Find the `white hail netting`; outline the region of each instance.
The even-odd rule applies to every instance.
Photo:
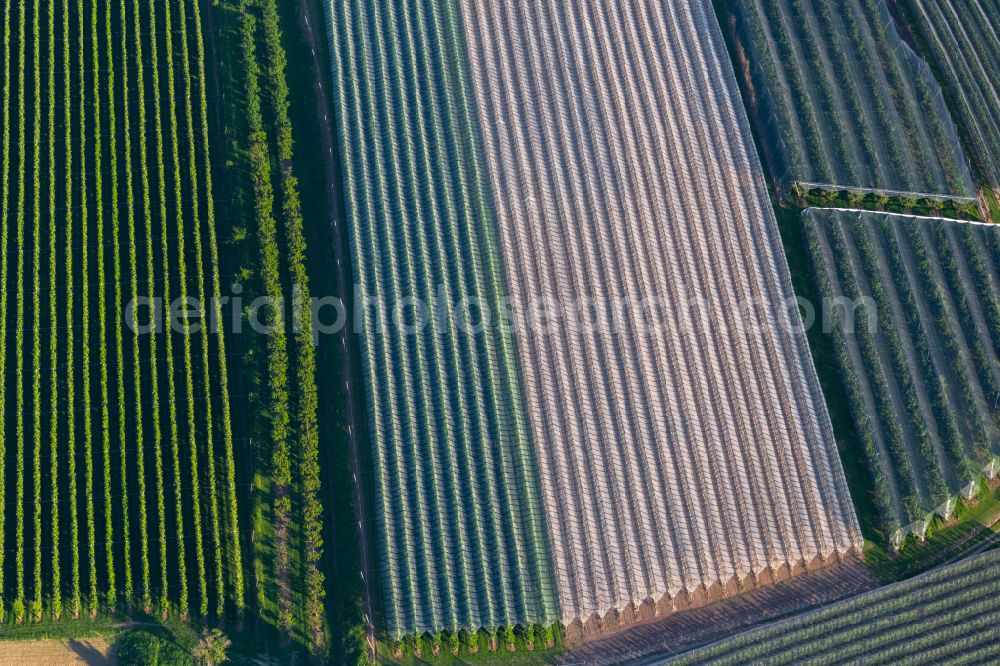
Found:
[[[779,566],[860,548],[861,542],[823,400],[804,336],[791,335],[782,302],[792,296],[790,277],[738,90],[709,0],[503,0],[462,0],[462,16],[510,292],[515,304],[547,296],[569,303],[582,296],[622,296],[634,304],[653,296],[671,303],[663,327],[644,336],[630,323],[614,332],[606,311],[596,327],[535,336],[525,320],[516,320],[518,347],[538,459],[563,621],[569,622]],[[679,304],[686,294],[706,302],[714,326]],[[739,316],[737,303],[763,302],[750,316]]]
[[[885,0],[729,0],[725,5],[734,14],[736,35],[748,63],[757,122],[769,148],[772,173],[780,187],[796,183],[812,188],[852,191],[856,189],[910,194],[921,197],[973,199],[976,192],[956,130],[932,72],[899,35]]]

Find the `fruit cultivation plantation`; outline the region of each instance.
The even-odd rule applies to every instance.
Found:
[[[953,0],[946,2],[921,0],[895,1],[895,9],[902,16],[918,51],[928,62],[941,83],[945,99],[958,127],[977,184],[989,192],[994,220],[1000,219],[1000,82],[1000,6],[987,0]]]
[[[286,664],[647,663],[983,663],[1000,661],[1000,589],[1000,230],[985,220],[1000,220],[1000,8],[991,0],[420,0],[0,0],[0,640],[101,638],[126,662]]]
[[[899,36],[884,0],[725,0],[750,91],[748,102],[765,146],[764,152],[775,181],[786,188],[796,184],[805,189],[865,190],[974,199],[975,191],[959,140],[938,85],[924,62],[917,58]]]
[[[205,156],[205,90],[192,73],[204,67],[200,17],[184,3],[108,2],[4,2],[3,157],[0,226],[0,349],[0,401],[4,406],[0,481],[8,520],[0,524],[4,609],[17,619],[85,615],[128,604],[184,616],[214,614],[243,605],[242,555],[237,530],[235,478],[224,337],[215,335],[132,335],[119,305],[136,296],[201,294],[219,281],[211,180]]]
[[[6,409],[0,432],[0,614],[18,623],[138,609],[159,617],[219,619],[248,609],[245,562],[263,558],[257,549],[246,550],[238,489],[229,357],[225,332],[180,316],[142,333],[132,325],[156,318],[150,303],[193,298],[206,305],[221,285],[218,218],[209,145],[211,126],[202,9],[190,1],[39,2],[3,3],[3,170],[0,185],[0,312],[0,403]],[[277,601],[285,630],[300,620],[313,650],[324,649],[321,511],[319,507],[313,352],[307,311],[304,332],[289,342],[285,367],[270,367],[273,465],[268,470],[274,496],[275,579],[301,574],[301,618],[291,619],[290,602]],[[266,54],[247,53],[246,81],[264,78],[275,115],[270,133],[256,126],[242,138],[266,165],[273,136],[274,163],[287,161],[292,142],[275,139],[289,121],[278,113],[287,100],[275,3],[263,0],[244,12],[242,22],[250,47]],[[282,170],[278,182],[286,247],[302,246],[295,177]],[[296,284],[307,285],[301,257],[292,251],[285,260]],[[260,244],[264,267],[277,248],[261,218]],[[283,396],[277,385],[296,372],[295,390]],[[294,453],[279,433],[295,428]],[[279,538],[295,524],[296,540]]]
[[[467,82],[461,69],[457,8],[450,0],[403,8],[393,1],[369,2],[359,0],[328,5],[337,100],[341,107],[346,209],[363,320],[359,343],[372,445],[379,555],[385,593],[385,623],[393,635],[549,623],[557,619],[536,468],[530,444],[510,332],[490,326],[476,336],[458,332],[470,315],[454,310],[463,299],[476,299],[485,311],[498,312],[502,291],[497,241],[485,196],[482,160],[477,153]],[[428,326],[417,330],[416,314],[405,313],[416,334],[408,334],[390,319],[418,299],[429,304]]]
[[[816,611],[745,633],[665,663],[675,666],[703,664],[736,665],[755,663],[781,664],[816,663],[905,663],[909,664],[994,663],[1000,655],[1000,629],[995,621],[1000,611],[1000,553],[993,551]]]
[[[842,375],[850,396],[852,410],[865,431],[865,448],[875,485],[875,497],[885,522],[900,540],[904,525],[923,531],[928,517],[937,510],[943,518],[949,518],[959,493],[968,498],[980,493],[979,481],[998,472],[1000,437],[993,411],[1000,388],[1000,305],[998,299],[1000,280],[1000,230],[983,225],[873,213],[810,210],[805,212],[804,226],[813,263],[824,297],[869,298],[863,310],[837,310],[836,316],[856,318],[852,326],[836,320],[832,325]]]
[[[777,307],[743,317],[735,305],[762,293],[766,304],[792,297],[774,219],[718,24],[707,2],[680,7],[623,3],[531,11],[466,0],[461,4],[473,80],[511,296],[563,625],[617,623],[622,616],[685,606],[706,594],[727,594],[790,570],[847,554],[861,544],[804,336],[791,337]],[[545,334],[516,312],[551,295],[562,305],[594,298],[598,325]],[[600,298],[622,293],[630,304],[662,301],[663,319],[614,321],[620,314]],[[579,29],[585,23],[610,36],[623,24],[637,27],[613,43],[601,43]],[[708,90],[711,96],[672,95],[671,90]],[[628,90],[625,81],[644,81],[641,89]],[[513,49],[498,35],[517,35]],[[687,175],[676,170],[678,163],[695,166]],[[754,370],[764,365],[775,371],[765,377]]]
[[[828,426],[804,339],[789,340],[775,323],[756,335],[734,328],[732,339],[707,339],[697,320],[683,315],[648,339],[632,321],[620,339],[592,335],[540,337],[519,326],[518,306],[550,290],[563,299],[610,290],[641,300],[665,289],[677,303],[684,297],[659,267],[676,264],[692,274],[691,288],[715,310],[723,307],[708,285],[787,296],[791,286],[776,272],[781,263],[770,205],[755,171],[745,116],[734,102],[735,82],[714,17],[707,7],[677,18],[685,28],[668,27],[666,9],[621,8],[592,15],[572,9],[526,13],[482,4],[439,2],[422,9],[387,10],[380,4],[334,3],[329,6],[336,86],[344,109],[342,137],[363,149],[345,152],[349,225],[359,286],[381,309],[363,304],[362,361],[372,431],[379,555],[390,635],[561,622],[576,633],[620,618],[723,594],[850,552],[861,545]],[[660,78],[640,105],[615,101],[611,55],[579,40],[578,21],[621,22],[619,15],[657,35],[687,67],[697,58],[715,64],[700,77],[724,103],[714,108],[686,98],[687,119],[666,108],[666,86],[682,84]],[[392,339],[384,322],[395,305],[415,296],[429,301],[442,281],[446,296],[473,292],[487,305],[499,297],[502,265],[508,267],[520,357],[515,357],[506,328],[489,326],[476,340],[430,326],[421,335]],[[681,154],[696,161],[713,141],[725,145],[724,162],[706,166],[698,181],[671,180],[656,156]],[[621,168],[630,162],[650,165],[620,191],[603,169],[614,168],[570,121],[572,113],[609,144]],[[648,105],[672,121],[672,133],[637,145],[614,118],[629,118],[649,137],[640,109]],[[561,58],[598,74],[598,88],[582,90],[571,80],[535,78]],[[637,204],[671,193],[683,209],[651,211]],[[684,219],[684,208],[718,222],[696,236]],[[590,209],[592,226],[565,226],[603,193],[606,207]],[[531,46],[510,51],[489,36],[510,32]],[[496,191],[496,237],[492,209],[482,202],[486,174]],[[741,448],[737,441],[751,435],[784,445]],[[636,59],[649,56],[648,44],[632,39],[625,45]],[[749,369],[766,363],[782,371],[767,381]],[[492,127],[480,156],[473,128]],[[735,260],[753,245],[761,248],[749,267]],[[658,77],[664,61],[628,75]],[[712,271],[706,260],[713,251],[730,261]],[[471,74],[459,59],[462,41],[470,46]],[[701,415],[694,401],[718,396],[713,408]],[[444,78],[439,90],[420,76],[431,70]],[[680,492],[692,500],[684,506],[661,501]],[[528,134],[545,140],[532,152],[525,150]],[[748,510],[766,496],[771,499],[767,512]],[[725,121],[742,130],[731,139],[723,133]],[[524,376],[524,396],[517,387],[517,362]],[[424,182],[432,167],[446,178]],[[682,395],[674,374],[689,382]],[[502,81],[518,101],[504,97]],[[425,34],[440,48],[429,52]],[[689,252],[665,256],[667,247]],[[717,396],[724,376],[728,393]],[[445,130],[458,139],[442,143]],[[464,507],[461,496],[479,498]]]

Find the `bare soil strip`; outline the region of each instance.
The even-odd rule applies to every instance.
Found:
[[[0,666],[30,664],[37,666],[65,666],[73,664],[86,664],[90,666],[112,666],[115,662],[112,655],[112,645],[107,639],[99,637],[81,639],[71,639],[20,641],[0,641]]]

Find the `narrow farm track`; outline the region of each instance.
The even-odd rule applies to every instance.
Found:
[[[335,117],[330,104],[330,92],[324,84],[329,78],[326,61],[320,57],[317,27],[324,23],[316,10],[316,5],[309,0],[300,0],[299,7],[300,22],[311,51],[313,72],[315,77],[316,117],[320,127],[321,150],[327,187],[328,201],[338,203],[329,207],[329,222],[332,232],[332,251],[335,263],[335,296],[346,301],[350,298],[349,287],[353,283],[349,262],[348,237],[340,215],[341,183],[337,169],[335,127],[330,119]],[[373,583],[372,545],[365,524],[365,500],[367,488],[358,458],[360,415],[363,409],[359,402],[359,397],[351,388],[355,378],[351,346],[353,342],[345,325],[337,334],[340,370],[339,376],[346,402],[347,459],[353,480],[351,485],[352,512],[355,522],[354,529],[359,541],[358,549],[363,602],[365,638],[370,655],[374,658],[375,642]]]
[[[187,615],[189,588],[202,617],[242,606],[242,563],[238,550],[223,555],[217,503],[235,506],[235,485],[218,482],[207,460],[227,460],[227,475],[232,467],[224,350],[210,351],[206,341],[194,355],[191,340],[167,329],[148,334],[134,331],[125,300],[140,296],[169,299],[171,291],[207,293],[202,254],[209,255],[218,282],[215,235],[203,246],[200,210],[211,211],[207,135],[193,129],[205,125],[205,108],[194,118],[192,69],[204,67],[202,46],[189,48],[189,0],[164,0],[153,4],[112,0],[15,3],[3,2],[4,38],[2,221],[0,228],[0,341],[1,409],[10,416],[0,434],[0,552],[18,552],[0,570],[13,576],[0,584],[0,608],[23,622],[152,606],[155,594],[162,613]],[[194,239],[198,261],[195,275],[188,275],[186,239]],[[136,313],[139,325],[153,318],[139,306]],[[181,148],[187,148],[189,168],[182,169]],[[150,567],[156,564],[160,580],[150,582]],[[156,502],[154,516],[147,515],[147,502]],[[239,584],[228,589],[222,583],[227,577]],[[207,562],[214,565],[211,590]]]

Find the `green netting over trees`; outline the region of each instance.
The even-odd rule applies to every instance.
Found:
[[[980,185],[1000,192],[1000,4],[993,0],[908,0],[895,3],[919,52],[927,60],[942,86],[945,98],[957,124],[972,164],[973,174]]]
[[[1000,228],[981,224],[877,213],[810,209],[804,213],[804,231],[820,294],[824,297],[824,319],[833,337],[841,373],[874,480],[874,493],[885,523],[898,539],[910,530],[922,534],[933,512],[949,517],[958,495],[974,496],[984,475],[993,477],[1000,446],[996,407],[1000,384]]]
[[[938,86],[926,64],[901,40],[884,0],[725,0],[739,62],[748,90],[747,102],[756,120],[771,173],[780,188],[796,183],[832,190],[859,189],[965,198],[976,195],[962,147]]]
[[[482,165],[467,78],[459,14],[453,0],[331,0],[325,3],[332,54],[347,217],[357,286],[363,296],[357,300],[362,369],[374,468],[374,502],[386,626],[392,635],[545,623],[558,619],[536,468],[520,389],[512,336],[500,326],[489,326],[478,334],[458,330],[459,304],[477,299],[483,310],[500,314],[503,295],[502,270]],[[420,327],[411,317],[409,330],[392,322],[400,308],[413,312],[413,298],[427,304],[427,326]]]

